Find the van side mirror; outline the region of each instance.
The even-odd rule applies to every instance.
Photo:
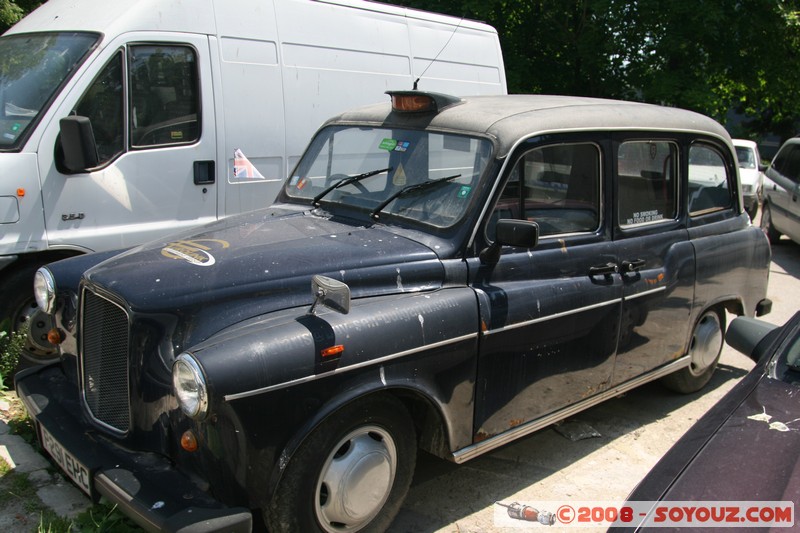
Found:
[[[538,244],[539,228],[538,224],[532,221],[509,219],[502,219],[497,222],[495,234],[495,241],[491,245],[480,252],[480,259],[482,264],[496,264],[499,260],[502,246],[510,246],[528,248],[533,248]]]
[[[60,119],[60,142],[63,153],[63,167],[68,171],[74,173],[83,172],[98,165],[99,161],[96,143],[90,119],[83,116],[68,116]]]

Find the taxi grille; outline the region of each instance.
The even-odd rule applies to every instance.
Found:
[[[130,429],[129,387],[128,368],[129,330],[128,317],[124,310],[112,302],[88,290],[83,290],[82,322],[82,360],[81,364],[83,396],[89,411],[96,421],[109,428],[124,433]]]

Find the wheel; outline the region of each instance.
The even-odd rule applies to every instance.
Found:
[[[13,331],[19,331],[25,327],[29,328],[28,340],[22,354],[22,358],[32,363],[41,364],[51,361],[56,357],[57,352],[54,346],[47,341],[47,333],[52,327],[52,319],[40,313],[35,320],[31,320],[38,310],[33,293],[33,277],[40,265],[36,263],[15,270],[4,276],[0,288],[0,329],[9,329]]]
[[[416,440],[413,422],[403,405],[393,397],[380,396],[346,406],[330,416],[311,433],[292,457],[275,492],[264,513],[267,528],[271,533],[286,532],[378,532],[386,530],[399,510],[411,482],[416,458]]]
[[[662,382],[671,390],[682,393],[691,393],[699,390],[706,385],[711,378],[716,368],[724,342],[725,318],[724,312],[714,309],[705,311],[694,327],[687,355],[691,356],[691,364],[687,367],[662,378]]]
[[[760,227],[767,237],[770,244],[776,244],[779,242],[781,234],[775,229],[771,219],[771,209],[768,203],[764,203],[762,207],[762,214],[761,216]]]

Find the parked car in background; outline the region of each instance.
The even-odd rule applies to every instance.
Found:
[[[43,446],[87,494],[105,496],[147,528],[166,530],[195,527],[248,530],[256,509],[272,532],[381,531],[389,526],[410,486],[418,448],[459,464],[656,378],[678,392],[697,392],[711,379],[721,351],[727,313],[751,316],[768,312],[769,244],[741,209],[735,152],[729,136],[715,120],[688,111],[630,102],[543,95],[457,97],[419,91],[390,91],[391,102],[348,111],[326,122],[311,141],[272,207],[220,221],[112,256],[87,255],[54,263],[36,272],[36,301],[57,325],[49,334],[59,351],[59,362],[18,374],[16,388],[36,424]]]
[[[800,394],[800,312],[780,327],[752,318],[740,317],[733,320],[726,335],[728,344],[757,361],[756,366],[685,434],[654,467],[628,497],[628,502],[745,502],[749,501],[778,502],[800,502],[800,403],[796,400]],[[624,532],[632,527],[645,528],[653,523],[654,513],[645,517],[639,516],[625,525]]]
[[[762,195],[763,179],[763,172],[766,166],[762,165],[757,144],[753,141],[741,139],[732,139],[733,143],[736,150],[744,207],[751,219],[755,218]]]
[[[781,235],[785,235],[795,242],[800,243],[800,138],[796,137],[788,140],[782,145],[766,172],[766,178],[763,189],[763,197],[761,227],[772,244],[778,243]]]

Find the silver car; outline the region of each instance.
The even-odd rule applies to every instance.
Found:
[[[761,227],[772,244],[778,243],[781,235],[785,235],[794,241],[800,243],[800,202],[798,198],[800,194],[800,138],[793,138],[786,141],[781,147],[767,170],[763,190],[763,202],[761,222]]]

